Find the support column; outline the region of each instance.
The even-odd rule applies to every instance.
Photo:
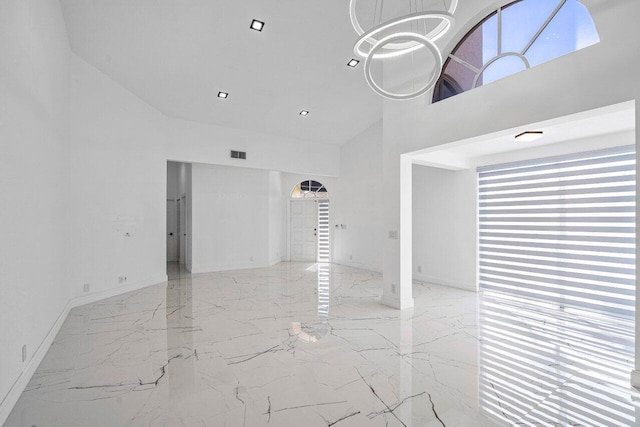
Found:
[[[384,192],[386,196],[385,211],[385,235],[383,273],[383,290],[382,303],[395,308],[402,309],[413,307],[412,282],[412,164],[410,156],[397,153],[394,146],[390,146],[385,140],[383,144],[383,166]]]

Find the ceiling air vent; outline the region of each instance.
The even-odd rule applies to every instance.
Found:
[[[231,150],[230,154],[231,158],[238,159],[245,159],[246,161],[246,152]]]

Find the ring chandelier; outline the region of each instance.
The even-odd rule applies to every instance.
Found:
[[[350,17],[352,25],[359,36],[353,47],[354,54],[364,59],[364,72],[366,81],[373,90],[384,97],[395,100],[411,99],[420,96],[433,88],[441,74],[443,63],[441,52],[434,42],[446,34],[453,26],[455,22],[454,15],[459,0],[451,0],[446,11],[424,10],[418,12],[418,4],[423,4],[422,0],[410,0],[410,10],[415,10],[415,12],[382,22],[382,11],[384,4],[384,0],[376,1],[376,9],[379,4],[379,10],[374,10],[374,16],[380,16],[380,22],[365,32],[356,15],[356,8],[357,0],[350,0]],[[411,53],[425,47],[433,54],[435,61],[435,65],[427,84],[411,93],[403,94],[393,93],[385,90],[374,81],[371,71],[372,59],[384,59],[397,57]],[[424,24],[424,34],[414,31],[401,31],[400,26],[407,23],[413,28],[414,23],[417,29],[420,23]],[[439,21],[435,27],[427,32],[427,23],[430,19]],[[391,34],[381,37],[383,33],[388,34],[391,30]]]

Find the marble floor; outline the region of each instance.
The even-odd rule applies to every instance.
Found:
[[[381,278],[378,274],[336,265],[281,263],[276,267],[188,276],[74,309],[69,316],[48,353],[8,419],[6,426],[325,426],[639,426],[638,395],[628,386],[633,357],[633,326],[631,322],[575,312],[495,294],[466,292],[422,283],[415,283],[415,308],[402,312],[380,305]]]

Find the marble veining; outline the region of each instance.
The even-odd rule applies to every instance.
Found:
[[[401,312],[381,305],[381,275],[361,270],[330,264],[282,263],[274,267],[197,275],[176,274],[171,281],[74,309],[8,419],[6,426],[339,426],[616,426],[637,425],[639,394],[628,387],[633,361],[633,323],[625,320],[602,317],[490,293],[477,294],[423,283],[414,283],[415,308]]]

